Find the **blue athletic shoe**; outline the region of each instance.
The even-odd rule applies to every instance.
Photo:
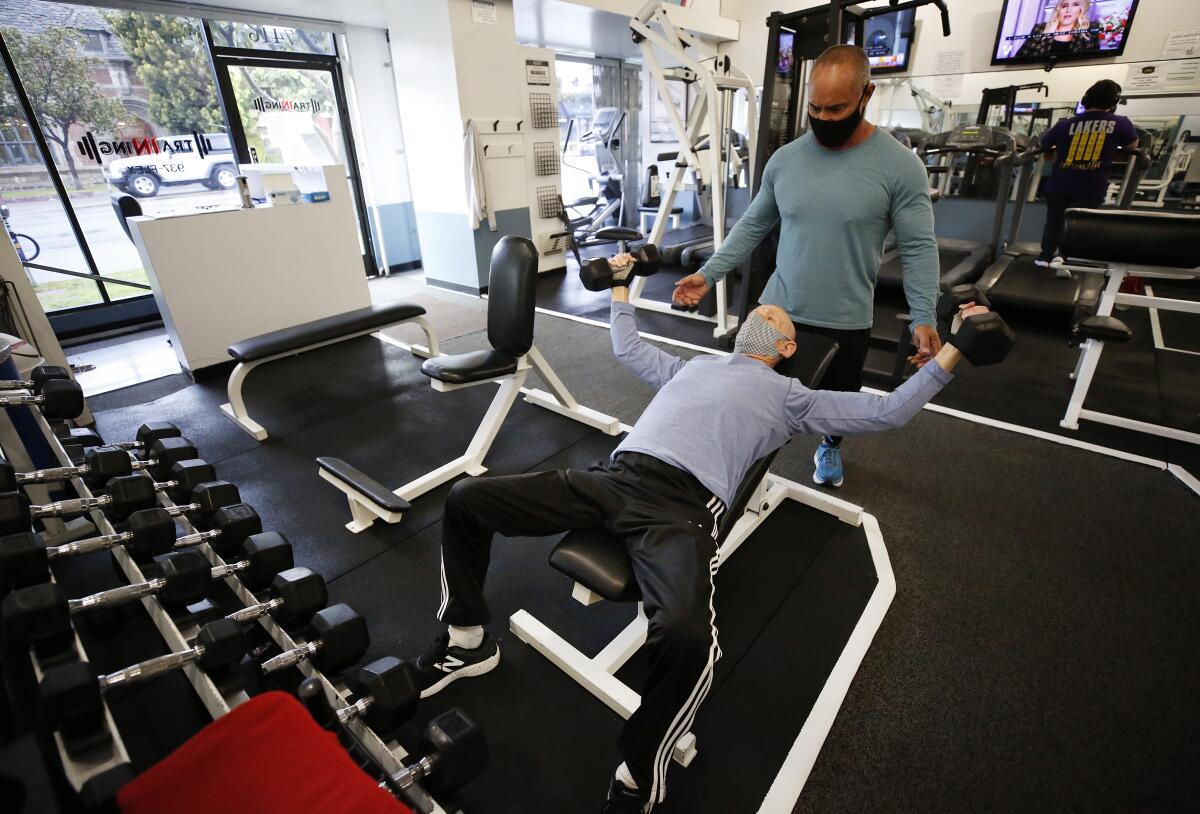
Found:
[[[830,445],[822,441],[814,456],[815,471],[812,480],[819,485],[827,485],[833,487],[840,487],[843,482],[843,466],[839,447]]]

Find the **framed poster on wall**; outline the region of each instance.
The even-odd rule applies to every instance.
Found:
[[[651,95],[650,106],[650,139],[651,143],[677,142],[676,134],[672,126],[667,109],[656,87]],[[678,80],[668,80],[667,85],[671,100],[679,114],[682,121],[686,123],[688,114],[688,95],[686,83]]]

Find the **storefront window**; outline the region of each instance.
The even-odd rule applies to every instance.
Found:
[[[212,21],[211,24],[215,46],[268,51],[282,51],[333,56],[336,52],[332,34],[324,31],[227,21]]]
[[[118,220],[111,202],[113,194],[133,194],[147,215],[161,215],[236,205],[235,179],[237,172],[198,19],[34,1],[22,4],[21,11],[0,9],[0,28],[94,260],[96,272],[105,277],[146,284],[147,279],[135,247]],[[58,280],[58,289],[98,291],[104,301],[146,295],[143,289],[73,278]],[[25,196],[46,206],[53,193],[45,179],[28,178],[7,180],[3,189],[6,198]],[[61,296],[42,298],[47,311],[94,303],[96,297]],[[47,246],[65,240],[64,235],[44,235]],[[0,136],[4,149],[12,155],[7,136]]]

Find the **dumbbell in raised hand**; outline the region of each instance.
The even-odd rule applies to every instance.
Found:
[[[30,370],[29,380],[0,380],[0,391],[15,390],[28,390],[39,395],[45,383],[52,380],[70,380],[70,373],[62,366],[40,365]]]
[[[1012,330],[996,312],[989,312],[973,315],[961,320],[961,325],[957,325],[958,321],[957,316],[948,342],[958,349],[966,359],[976,366],[1002,363],[1015,344],[1016,336]]]
[[[201,600],[206,596],[213,581],[235,574],[252,590],[264,587],[280,573],[294,568],[293,548],[277,532],[267,532],[249,537],[243,546],[243,560],[214,567],[201,552],[193,550],[174,553],[157,561],[158,577],[74,599],[68,599],[58,584],[49,582],[16,590],[4,599],[1,614],[5,646],[26,646],[44,644],[52,650],[70,638],[72,616],[104,608],[117,607],[148,596],[155,596],[167,608],[180,608]]]
[[[950,334],[951,325],[958,313],[961,306],[970,303],[990,308],[990,301],[974,284],[966,283],[951,287],[941,294],[936,305],[937,330],[944,342]]]
[[[305,567],[295,567],[280,571],[272,580],[269,589],[270,599],[247,607],[230,614],[225,618],[242,623],[249,622],[269,615],[282,627],[286,629],[309,622],[315,613],[323,608],[328,600],[327,588],[324,579],[318,574]]]
[[[72,380],[52,379],[44,382],[37,394],[23,395],[0,395],[0,407],[5,408],[24,406],[37,406],[48,420],[77,418],[84,411],[84,397],[80,385]]]
[[[109,743],[104,717],[103,695],[107,690],[149,680],[194,663],[214,677],[237,665],[245,655],[246,643],[241,625],[226,618],[207,623],[200,631],[193,648],[147,660],[107,675],[98,674],[90,664],[82,661],[50,668],[42,677],[39,688],[43,718],[48,727],[59,731],[65,749],[70,756],[78,758]]]
[[[56,546],[47,546],[40,534],[27,531],[0,537],[0,597],[14,589],[42,583],[49,579],[51,562],[60,558],[122,547],[137,561],[143,562],[170,551],[210,542],[216,548],[216,540],[222,541],[219,552],[226,556],[236,550],[247,537],[262,531],[261,521],[254,509],[245,504],[227,508],[218,517],[214,530],[178,537],[174,518],[201,507],[198,503],[168,508],[158,507],[134,512],[127,519],[124,531],[71,542]]]
[[[331,726],[335,721],[343,725],[354,719],[360,719],[378,733],[386,733],[411,719],[420,700],[420,689],[415,668],[409,663],[388,655],[351,671],[345,677],[346,685],[356,698],[354,703],[334,709],[329,702],[320,681],[315,678],[307,678],[296,692],[316,721],[324,726]]]
[[[657,272],[661,265],[661,258],[657,249],[653,244],[644,244],[632,256],[633,260],[629,264],[616,266],[609,259],[601,257],[593,258],[583,263],[580,269],[580,279],[586,289],[594,291],[599,291],[626,284],[631,276],[649,276]]]

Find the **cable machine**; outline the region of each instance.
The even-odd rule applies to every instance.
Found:
[[[629,22],[634,42],[641,47],[644,63],[662,100],[672,99],[666,82],[673,79],[698,86],[700,93],[685,122],[670,101],[665,105],[672,128],[680,145],[674,170],[662,188],[658,212],[647,242],[658,245],[668,224],[677,193],[684,178],[690,174],[700,197],[710,200],[706,217],[711,217],[713,250],[720,247],[726,235],[726,184],[730,175],[740,172],[743,160],[736,149],[732,124],[735,97],[739,91],[746,93],[748,139],[751,144],[756,140],[757,109],[754,86],[748,75],[734,67],[728,59],[690,33],[672,24],[668,16],[669,4],[652,0]],[[669,303],[643,297],[645,277],[636,277],[629,296],[635,307],[715,322],[714,336],[721,336],[733,330],[737,320],[730,314],[725,280],[715,286],[715,316],[673,309]],[[679,67],[662,68],[655,49],[678,61]],[[753,153],[748,155],[748,177],[757,177]]]

